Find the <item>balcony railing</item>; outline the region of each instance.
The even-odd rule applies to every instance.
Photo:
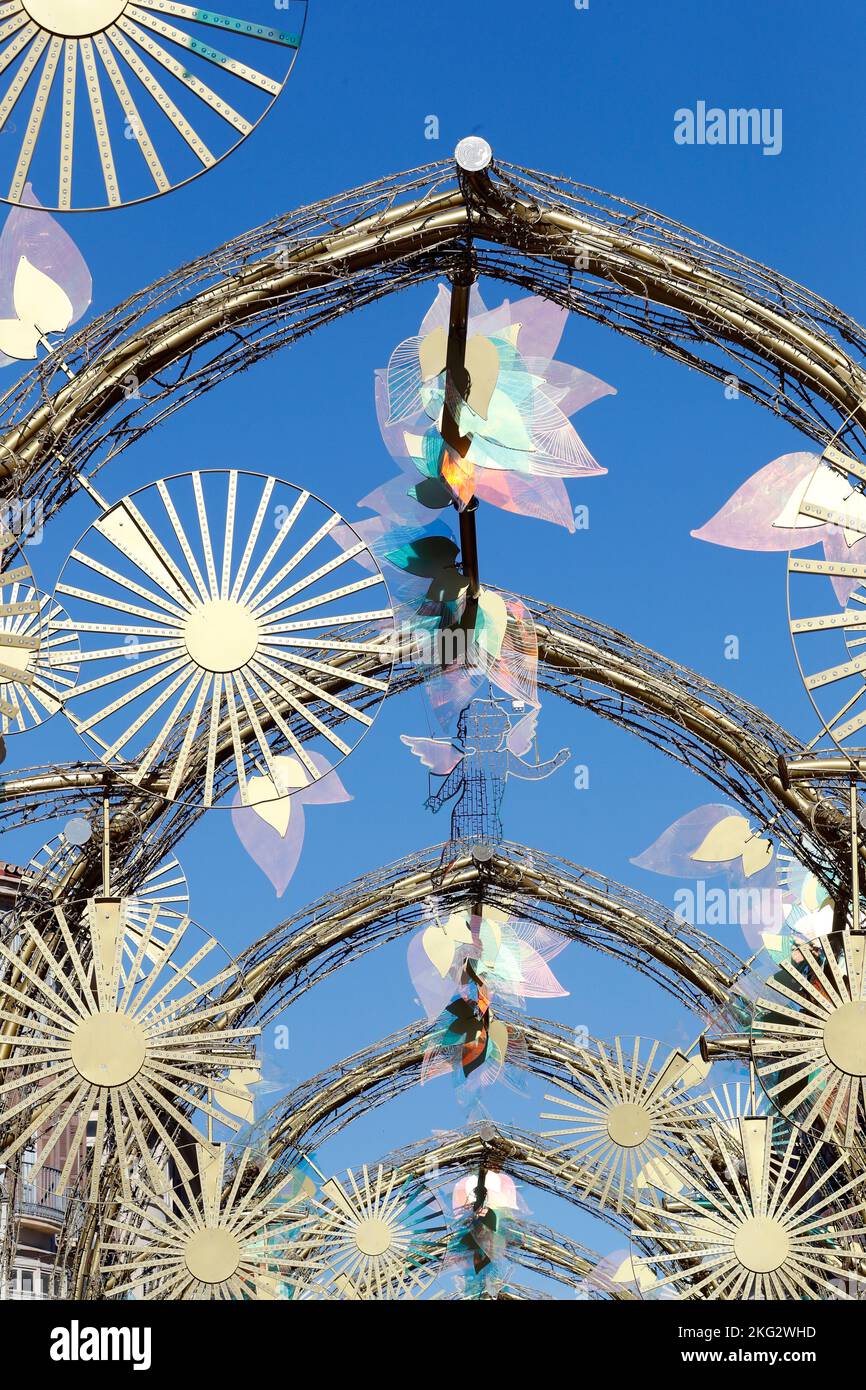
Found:
[[[61,1174],[61,1169],[46,1167],[41,1168],[34,1179],[30,1175],[35,1165],[33,1162],[24,1162],[17,1192],[16,1209],[20,1215],[62,1221],[67,1207],[67,1197],[56,1192]]]

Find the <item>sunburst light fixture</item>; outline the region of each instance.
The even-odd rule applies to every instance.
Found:
[[[837,1177],[846,1160],[840,1155],[828,1166],[817,1143],[805,1157],[800,1155],[798,1135],[778,1120],[764,1116],[739,1118],[736,1136],[724,1126],[715,1126],[716,1163],[701,1146],[694,1146],[689,1164],[680,1168],[682,1181],[674,1197],[648,1190],[637,1212],[634,1237],[645,1249],[648,1242],[656,1248],[651,1255],[634,1256],[635,1267],[652,1295],[667,1290],[682,1298],[736,1300],[847,1298],[846,1287],[862,1283],[864,1208],[860,1176],[843,1183]]]
[[[310,493],[275,478],[246,472],[213,470],[180,475],[151,484],[105,510],[72,553],[57,585],[71,616],[57,628],[78,634],[83,674],[63,707],[71,722],[103,761],[127,780],[167,798],[210,807],[237,787],[242,805],[275,799],[295,789],[281,773],[281,755],[293,754],[309,786],[324,774],[308,752],[326,751],[331,763],[347,755],[371,725],[388,687],[393,656],[394,617],[382,575],[369,550],[333,510]]]
[[[241,1153],[226,1188],[226,1146],[198,1144],[197,1153],[198,1191],[188,1184],[166,1191],[164,1185],[138,1194],[135,1206],[123,1211],[120,1218],[105,1222],[109,1238],[100,1243],[108,1296],[131,1296],[148,1300],[268,1300],[297,1297],[309,1274],[316,1268],[295,1197],[285,1194],[293,1174],[273,1178],[271,1161],[254,1161],[248,1148]]]
[[[59,710],[65,695],[74,685],[78,675],[78,644],[75,633],[51,626],[66,616],[61,606],[29,584],[14,582],[6,586],[6,576],[0,576],[2,599],[0,603],[0,731],[4,736],[28,730],[40,724]]]
[[[29,563],[13,532],[0,523],[0,731],[3,735],[23,731],[40,723],[58,709],[65,689],[74,682],[77,669],[75,660],[76,640],[73,633],[58,634],[50,650],[46,650],[50,619],[55,614],[62,616],[60,608],[34,587]]]
[[[153,845],[146,835],[136,842],[134,853],[126,857],[121,865],[109,864],[109,892],[122,899],[125,922],[139,934],[149,923],[153,908],[157,909],[157,931],[173,930],[179,918],[186,914],[189,904],[189,890],[184,869],[174,854],[165,855],[144,872],[140,872],[140,865],[152,855]],[[58,900],[74,881],[76,872],[87,859],[86,847],[88,840],[78,844],[61,831],[39,849],[31,858],[22,874],[16,897],[15,912],[19,917]],[[121,875],[138,880],[138,885],[131,894],[122,894]]]
[[[137,842],[134,852],[119,866],[108,864],[108,891],[120,899],[124,928],[124,941],[120,969],[122,979],[135,960],[143,933],[148,932],[147,956],[153,961],[160,959],[189,905],[189,890],[184,870],[175,856],[169,853],[142,874],[139,867],[152,853],[152,846],[146,836]],[[63,899],[88,859],[85,845],[72,842],[63,831],[40,848],[23,871],[17,890],[14,913],[17,922]],[[139,880],[134,892],[123,894],[121,885],[123,880]]]
[[[866,963],[866,934],[841,931],[812,942],[800,942],[790,961],[782,961],[766,983],[755,1005],[751,1029],[751,1048],[757,1074],[770,1101],[792,1122],[848,1149],[858,1131],[858,1116],[866,1115],[866,993],[863,974]]]
[[[558,1121],[558,1128],[542,1131],[543,1137],[561,1139],[549,1152],[569,1156],[570,1181],[585,1196],[592,1196],[602,1208],[611,1207],[620,1213],[638,1186],[665,1174],[668,1157],[675,1152],[684,1130],[706,1122],[706,1111],[687,1087],[702,1080],[702,1064],[678,1050],[668,1050],[656,1041],[615,1038],[610,1045],[596,1040],[583,1050],[584,1073],[573,1084],[555,1079],[557,1094],[545,1094],[545,1100],[562,1106],[561,1110],[542,1113],[541,1119]]]
[[[233,1027],[239,1010],[252,1002],[239,985],[237,970],[213,939],[182,917],[167,941],[155,943],[156,908],[140,936],[133,960],[128,959],[125,915],[121,898],[91,899],[75,938],[60,906],[37,922],[21,922],[14,942],[0,944],[4,974],[0,982],[0,1022],[7,1025],[0,1092],[6,1141],[0,1164],[8,1162],[38,1134],[42,1144],[31,1177],[49,1160],[71,1125],[73,1137],[57,1185],[63,1193],[82,1152],[90,1121],[95,1120],[89,1199],[96,1201],[104,1152],[116,1153],[123,1195],[131,1201],[130,1156],[138,1158],[157,1183],[163,1179],[152,1145],[170,1155],[182,1176],[191,1174],[181,1146],[200,1137],[203,1116],[237,1131],[241,1124],[212,1105],[213,1093],[234,1094],[229,1072],[254,1066],[257,1027]]]
[[[240,144],[265,116],[287,80],[302,39],[307,0],[289,0],[278,9],[259,0],[233,0],[230,14],[172,0],[5,0],[0,5],[0,132],[5,136],[0,164],[0,198],[22,204],[28,181],[38,190],[42,204],[61,211],[114,206],[158,196],[210,168]]]
[[[310,1297],[337,1299],[386,1300],[418,1297],[438,1274],[446,1253],[448,1226],[438,1198],[426,1188],[379,1165],[372,1173],[364,1164],[359,1178],[349,1169],[344,1180],[330,1179],[324,1183],[304,1230],[311,1247],[324,1269],[310,1289]]]

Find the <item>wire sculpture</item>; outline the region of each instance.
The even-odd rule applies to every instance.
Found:
[[[634,1240],[634,1288],[616,1284],[617,1298],[670,1288],[683,1297],[815,1297],[856,1273],[861,1251],[846,1235],[862,1220],[862,943],[856,910],[862,859],[855,804],[830,775],[790,775],[807,750],[763,712],[617,631],[546,604],[521,600],[538,636],[538,686],[617,724],[708,779],[832,891],[843,931],[787,962],[768,981],[719,942],[642,895],[560,858],[505,841],[501,809],[508,776],[541,779],[564,761],[532,762],[509,745],[516,723],[498,700],[475,700],[462,711],[453,763],[431,800],[435,809],[454,799],[450,840],[337,888],[246,948],[239,962],[194,985],[195,951],[171,971],[188,919],[173,927],[158,892],[166,854],[206,808],[257,774],[282,792],[271,736],[276,728],[302,765],[314,734],[340,748],[351,721],[367,726],[388,688],[390,605],[320,617],[308,673],[289,699],[291,660],[278,661],[277,694],[258,709],[251,679],[233,706],[150,731],[129,767],[127,745],[185,684],[204,710],[210,677],[252,667],[250,614],[233,614],[234,664],[215,666],[213,634],[195,611],[236,598],[215,575],[232,569],[229,519],[216,557],[200,473],[189,475],[192,503],[177,504],[167,481],[154,487],[189,572],[180,570],[137,493],[104,508],[91,479],[158,424],[224,380],[349,310],[444,274],[466,291],[469,272],[520,286],[718,379],[735,369],[744,393],[862,470],[866,432],[865,331],[822,298],[652,211],[560,178],[483,162],[435,165],[387,178],[279,218],[150,286],[50,350],[3,398],[0,490],[22,501],[39,496],[48,520],[82,487],[100,505],[99,536],[117,540],[164,597],[130,625],[78,614],[78,603],[103,603],[107,564],[83,548],[75,557],[101,581],[62,580],[65,614],[49,604],[47,666],[72,678],[73,644],[52,652],[52,638],[81,633],[84,662],[118,659],[89,640],[102,629],[156,644],[132,674],[143,681],[126,728],[97,738],[103,761],[32,769],[3,780],[3,826],[103,808],[103,844],[60,845],[23,872],[20,907],[0,942],[2,1014],[4,1200],[14,1200],[18,1157],[37,1127],[75,1125],[79,1151],[93,1113],[96,1137],[58,1240],[57,1286],[65,1297],[310,1297],[414,1296],[432,1286],[452,1235],[437,1176],[506,1174],[605,1217]],[[231,1163],[212,1129],[251,1123],[252,1040],[259,1025],[337,969],[428,921],[431,901],[439,916],[513,912],[632,966],[693,1010],[705,1030],[701,1056],[600,1042],[578,1048],[566,1029],[502,1011],[520,1066],[548,1080],[565,1101],[565,1136],[479,1126],[423,1141],[284,1207],[277,1198],[310,1149],[422,1078],[430,1031],[418,1023],[303,1082],[257,1123]],[[67,92],[80,55],[94,113],[94,48],[126,109],[117,63],[133,25],[163,34],[158,13],[209,24],[180,6],[115,3],[105,41],[61,27],[57,0],[10,1],[0,17],[32,66],[45,54],[40,81],[47,97],[62,55]],[[840,1149],[799,1137],[749,1092],[710,1100],[694,1086],[716,1058],[750,1056],[769,1105]],[[591,1273],[591,1260],[546,1232],[515,1235],[523,1269]],[[3,566],[5,648],[42,609],[25,566]],[[54,695],[87,732],[125,702],[76,716],[76,703],[102,686],[80,677]],[[417,687],[425,673],[406,661],[393,672],[392,694]],[[353,597],[382,582],[375,563],[365,579],[319,597]],[[109,609],[155,599],[139,577]],[[154,708],[149,670],[176,661]],[[506,1271],[490,1284],[496,1296],[523,1296]],[[158,189],[158,151],[153,140],[139,147]],[[100,166],[110,204],[120,198],[104,152]],[[272,607],[300,590],[270,598],[287,569],[257,596]],[[340,556],[313,568],[313,583],[328,582]],[[445,352],[444,417],[456,401]],[[34,654],[42,643],[28,631],[18,646]],[[478,579],[464,547],[462,581]],[[30,169],[21,155],[11,191]],[[253,742],[264,766],[247,765]]]

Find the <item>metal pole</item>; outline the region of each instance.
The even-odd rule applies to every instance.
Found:
[[[859,871],[859,844],[857,785],[853,778],[850,785],[850,816],[852,891],[851,896],[852,918],[852,932],[860,932],[860,894]]]
[[[470,383],[465,361],[468,326],[470,290],[475,278],[474,271],[467,266],[465,272],[456,274],[452,280],[448,335],[446,353],[445,396],[442,425],[442,436],[448,452],[460,458],[466,457],[470,441],[461,435],[459,424],[461,403],[467,398]],[[469,582],[467,619],[473,626],[480,588],[476,525],[477,499],[473,496],[459,514],[460,549],[463,572]]]
[[[110,894],[110,813],[109,792],[106,787],[103,794],[102,811],[103,809],[102,860],[103,897],[108,898]]]

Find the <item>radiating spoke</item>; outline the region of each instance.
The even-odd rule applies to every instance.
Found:
[[[58,209],[113,207],[162,195],[212,167],[257,128],[286,83],[303,36],[307,0],[279,0],[288,28],[192,5],[132,2],[112,4],[12,3],[0,3],[0,74],[9,74],[0,84],[0,129],[11,127],[13,112],[22,135],[19,149],[5,141],[7,200],[25,206],[31,171],[54,161]],[[125,126],[123,140],[112,135],[115,100]],[[100,157],[94,162],[84,156],[92,144],[91,127]]]
[[[117,95],[127,120],[127,126],[143,155],[156,187],[161,193],[170,189],[170,183],[150,136],[118,66],[105,34],[95,36],[94,41],[110,81]],[[116,39],[115,45],[121,53],[120,42]]]
[[[170,74],[185,85],[243,135],[249,134],[253,125],[216,93],[203,81],[191,73],[154,39],[123,15],[118,21],[117,28],[134,41]],[[108,37],[117,42],[115,29],[109,29]]]
[[[346,756],[373,720],[377,704],[388,690],[381,647],[394,625],[391,608],[360,608],[371,589],[383,590],[381,573],[369,574],[370,553],[360,540],[323,561],[319,549],[341,520],[310,494],[277,480],[233,470],[228,473],[201,471],[152,484],[107,510],[72,554],[56,590],[70,606],[70,617],[56,619],[56,633],[78,638],[85,675],[65,693],[64,706],[75,726],[123,776],[173,799],[194,796],[213,805],[221,767],[231,764],[242,803],[247,804],[249,777],[262,767],[276,787],[282,749],[301,759],[311,782],[324,774],[302,745],[315,739]],[[339,634],[376,624],[376,640],[354,641]],[[140,573],[159,586],[165,597],[135,577]],[[90,583],[77,582],[83,568]]]
[[[119,206],[121,197],[99,80],[92,40],[86,37],[80,41],[80,50],[96,138],[102,169],[106,195],[111,206]]]
[[[36,91],[30,116],[9,193],[10,200],[19,201],[23,193],[45,111],[63,48],[63,41],[55,36],[50,42],[45,62]]]
[[[210,167],[215,161],[215,157],[198,133],[147,66],[119,32],[114,37],[114,45],[126,62],[131,70],[154,99],[204,167]]]

